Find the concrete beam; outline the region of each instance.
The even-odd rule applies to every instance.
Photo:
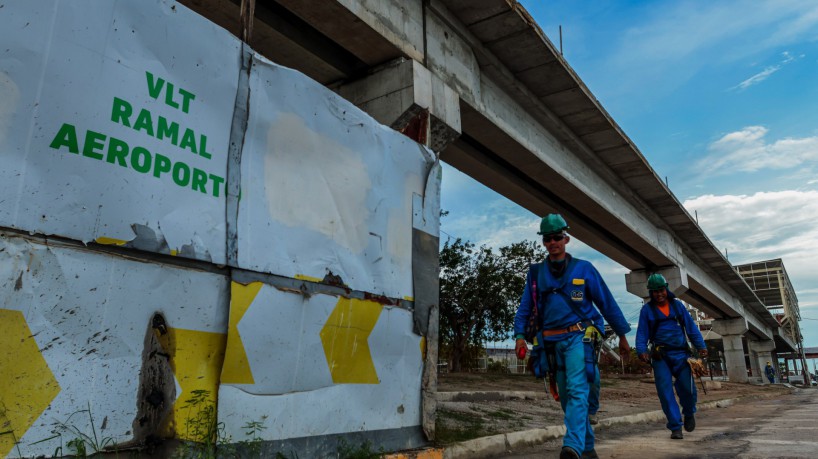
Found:
[[[351,101],[378,121],[404,133],[411,129],[423,131],[411,137],[438,152],[444,149],[461,134],[461,124],[459,98],[456,92],[417,61],[400,59],[376,70],[365,78],[336,86],[335,91],[344,98]]]
[[[729,335],[742,335],[749,330],[746,319],[744,318],[737,318],[735,319],[727,319],[713,320],[711,324],[712,330],[722,336]]]

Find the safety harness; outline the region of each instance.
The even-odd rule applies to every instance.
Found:
[[[556,383],[556,375],[557,369],[555,343],[542,340],[543,336],[551,336],[578,331],[586,332],[583,338],[585,357],[586,377],[590,383],[595,379],[597,362],[601,346],[601,334],[594,324],[593,320],[587,319],[573,303],[572,299],[564,290],[567,280],[570,279],[576,262],[568,254],[565,268],[562,274],[558,279],[559,285],[544,289],[540,292],[537,287],[538,284],[544,286],[549,284],[543,268],[548,269],[545,262],[531,265],[532,293],[532,308],[525,330],[526,339],[534,345],[529,360],[529,367],[535,377],[544,378],[548,373],[549,379],[549,390],[555,400],[560,401]],[[576,315],[582,320],[578,323],[564,329],[554,330],[542,330],[542,319],[539,308],[540,299],[545,305],[547,296],[552,294],[559,294],[565,297],[566,302]]]
[[[655,360],[660,360],[665,352],[673,350],[686,350],[689,355],[694,355],[688,337],[685,326],[685,322],[680,316],[678,309],[679,307],[675,298],[668,298],[669,308],[669,312],[668,316],[664,316],[657,311],[658,307],[652,303],[649,309],[652,319],[650,319],[649,350],[651,357]],[[685,338],[685,345],[676,347],[672,346],[656,344],[654,340],[660,323],[668,320],[675,320],[682,330]]]

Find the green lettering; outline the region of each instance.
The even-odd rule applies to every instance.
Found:
[[[172,122],[168,126],[168,121],[163,117],[159,115],[156,136],[159,140],[166,138],[166,137],[170,138],[173,145],[177,145],[178,139],[179,126],[176,122]]]
[[[123,167],[127,167],[126,161],[126,157],[129,151],[129,147],[127,143],[119,139],[110,136],[108,146],[108,150],[106,160],[109,163],[114,164],[114,161]]]
[[[114,97],[112,110],[111,121],[122,124],[127,127],[131,127],[130,123],[129,118],[132,114],[132,106],[126,101],[117,97]]]
[[[68,151],[75,154],[79,154],[77,135],[75,126],[70,124],[64,123],[59,130],[50,144],[50,147],[58,150],[62,147],[68,147]]]
[[[197,190],[201,192],[206,194],[205,185],[207,181],[207,173],[197,168],[194,168],[193,171],[192,189]]]
[[[165,95],[165,101],[167,105],[178,109],[179,107],[178,103],[173,100],[174,86],[171,82],[167,82]]]
[[[179,145],[179,147],[183,149],[187,148],[188,149],[195,154],[197,153],[197,149],[195,141],[195,136],[194,132],[190,129],[186,128],[185,132]]]
[[[163,78],[159,78],[155,82],[154,76],[150,72],[146,71],[147,82],[148,86],[148,91],[150,96],[155,99],[158,99],[158,97],[161,92],[164,82]]]
[[[207,152],[206,149],[207,138],[205,135],[201,135],[200,138],[200,156],[201,156],[207,159],[211,159],[211,153]]]
[[[100,160],[103,159],[103,154],[97,151],[103,148],[107,136],[94,131],[88,130],[86,134],[82,155],[84,156]]]
[[[213,191],[213,196],[215,197],[219,197],[219,185],[223,183],[224,183],[224,179],[218,176],[212,175],[214,174],[209,174],[209,178],[214,182]]]
[[[173,167],[173,179],[176,184],[183,187],[188,185],[190,181],[190,168],[185,163],[181,162],[176,162]],[[180,172],[182,173],[180,176]]]
[[[151,169],[151,165],[152,159],[150,152],[146,149],[142,147],[135,147],[132,151],[131,160],[131,164],[132,168],[138,172],[143,173],[147,173]],[[140,157],[144,158],[140,162]]]
[[[158,178],[159,178],[162,173],[170,172],[171,168],[171,160],[167,157],[160,154],[155,154],[155,163],[153,175]]]
[[[152,122],[151,114],[147,109],[142,109],[139,114],[134,124],[133,129],[137,131],[144,130],[146,134],[147,134],[153,137],[154,133]]]
[[[184,113],[188,113],[189,111],[189,107],[190,101],[194,100],[195,99],[195,95],[179,87],[179,91],[183,98],[183,100],[182,109]]]

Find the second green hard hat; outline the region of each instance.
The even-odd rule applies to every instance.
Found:
[[[568,225],[564,219],[560,214],[549,214],[542,218],[540,225],[540,230],[537,234],[544,235],[551,234],[560,232],[566,229],[568,229]]]
[[[647,288],[649,291],[662,289],[663,288],[667,288],[668,284],[666,280],[663,275],[657,273],[650,275],[647,281]]]

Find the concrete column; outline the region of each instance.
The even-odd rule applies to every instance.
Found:
[[[763,341],[748,341],[748,346],[753,353],[751,359],[751,363],[754,363],[753,370],[755,376],[757,367],[761,378],[761,382],[765,384],[769,383],[765,373],[766,364],[769,360],[775,369],[775,363],[771,353],[775,350],[775,342],[772,340],[765,340]]]
[[[748,378],[746,368],[744,356],[745,354],[742,342],[742,335],[748,331],[747,319],[741,318],[736,319],[728,319],[714,320],[712,323],[712,330],[722,336],[724,348],[724,353],[729,380],[733,382],[748,382]]]
[[[442,151],[461,134],[461,125],[459,95],[441,79],[433,74],[420,63],[414,60],[398,59],[376,70],[366,77],[334,88],[338,94],[355,104],[381,123],[387,125],[428,146],[435,152]]]

